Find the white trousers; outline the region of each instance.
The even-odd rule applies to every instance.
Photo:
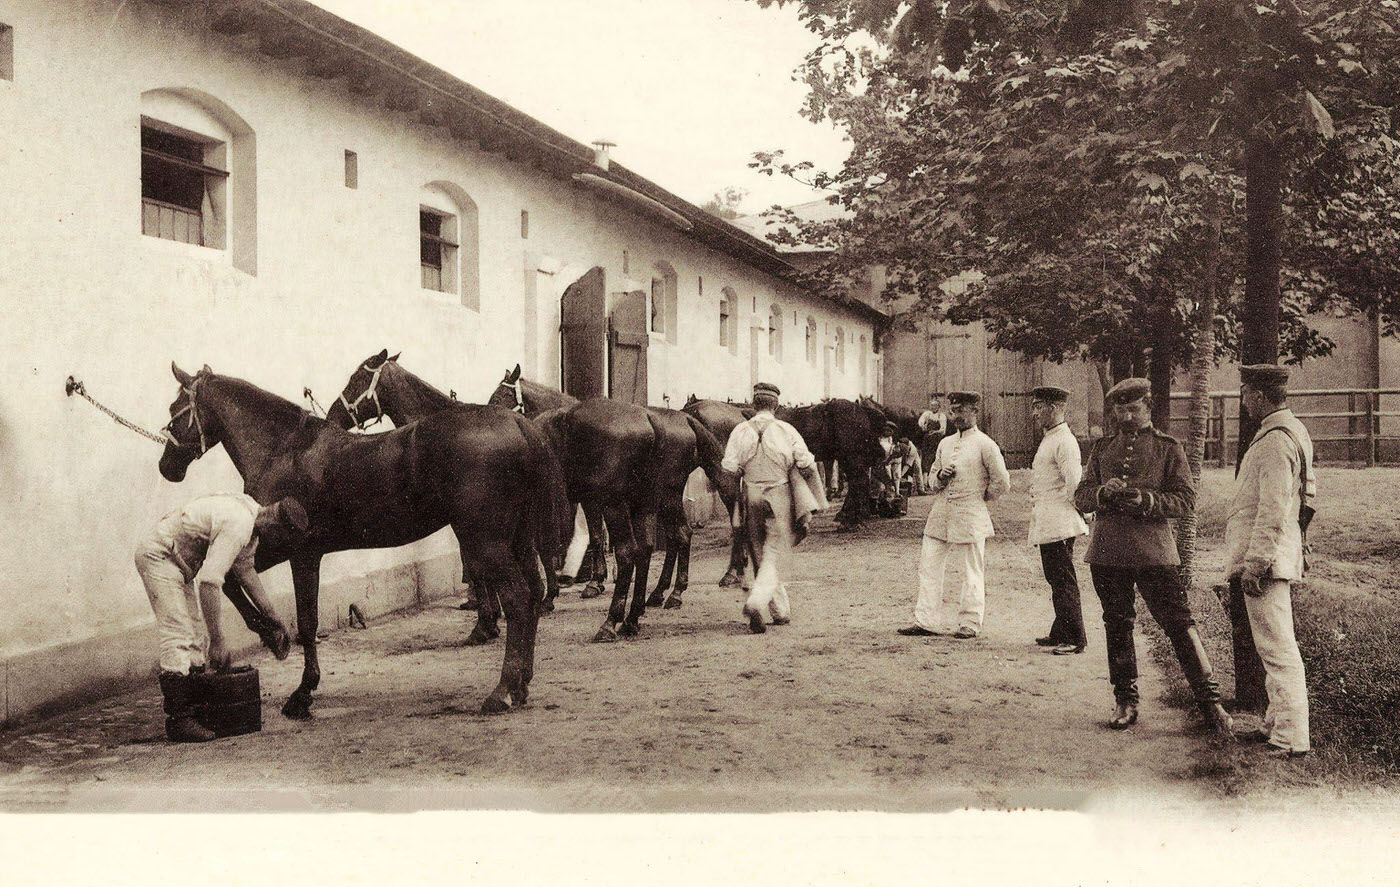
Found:
[[[919,592],[914,614],[915,624],[929,631],[951,632],[956,618],[956,627],[981,632],[985,608],[984,569],[985,539],[970,543],[950,543],[924,535],[918,572]],[[949,557],[961,555],[964,575],[959,586],[945,587],[944,575]]]
[[[136,568],[141,577],[154,613],[160,637],[159,663],[161,670],[188,675],[191,666],[205,666],[209,639],[197,590],[192,582],[187,583],[181,570],[164,547],[154,543],[144,543],[138,548],[135,558]]]
[[[576,517],[573,535],[567,550],[561,574],[578,579],[592,578],[578,576],[589,542],[588,525],[581,505],[576,507]]]
[[[1262,580],[1263,594],[1258,597],[1244,596],[1252,635],[1265,670],[1265,684],[1268,700],[1264,726],[1273,744],[1296,751],[1310,750],[1308,701],[1304,665],[1295,636],[1291,600],[1290,583],[1286,580]]]
[[[790,528],[791,520],[791,505],[784,496],[773,496],[772,509],[776,514],[766,517],[759,563],[744,609],[762,614],[766,608],[774,619],[787,620],[791,618],[790,602],[786,586],[780,579],[780,574],[792,547]]]

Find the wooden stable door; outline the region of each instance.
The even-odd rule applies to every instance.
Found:
[[[563,392],[581,400],[602,395],[607,336],[604,324],[606,309],[605,275],[602,267],[594,267],[565,289],[561,303],[561,375]]]
[[[609,341],[610,345],[609,358],[610,363],[608,397],[645,406],[648,394],[647,369],[647,350],[649,342],[647,298],[646,291],[637,290],[615,295],[615,302],[610,318]]]

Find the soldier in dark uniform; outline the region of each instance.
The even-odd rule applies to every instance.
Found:
[[[1109,727],[1123,730],[1137,721],[1139,700],[1134,642],[1134,587],[1171,643],[1208,729],[1230,736],[1231,720],[1220,704],[1219,689],[1193,619],[1178,569],[1180,563],[1169,519],[1183,517],[1194,508],[1196,493],[1181,443],[1151,425],[1150,382],[1145,378],[1120,381],[1104,398],[1117,420],[1118,432],[1095,442],[1074,499],[1082,512],[1098,512],[1086,559],[1103,611],[1110,679],[1117,705]]]

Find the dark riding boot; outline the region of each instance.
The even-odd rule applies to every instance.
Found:
[[[206,742],[216,738],[214,733],[201,725],[194,719],[194,710],[191,698],[191,685],[189,676],[163,670],[158,678],[164,699],[164,710],[166,714],[166,733],[169,740],[176,742]]]
[[[1218,683],[1214,679],[1212,668],[1196,627],[1192,625],[1170,633],[1169,637],[1207,729],[1223,735],[1232,736],[1232,720],[1222,706]]]

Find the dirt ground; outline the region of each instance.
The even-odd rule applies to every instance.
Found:
[[[1160,700],[1175,675],[1164,675],[1139,637],[1143,718],[1133,729],[1117,733],[1102,726],[1112,709],[1099,608],[1085,566],[1079,569],[1090,646],[1082,656],[1054,657],[1031,642],[1048,628],[1052,610],[1035,551],[1025,544],[1026,473],[1016,473],[1016,490],[993,508],[999,534],[987,547],[987,620],[979,639],[905,638],[893,632],[911,619],[920,534],[929,499],[914,499],[907,519],[874,522],[856,534],[835,534],[828,516],[794,554],[788,573],[794,621],[754,637],[740,617],[741,592],[716,587],[726,557],[718,527],[701,531],[683,609],[647,612],[639,639],[592,644],[607,602],[566,590],[555,613],[541,620],[531,700],[523,709],[495,718],[476,714],[499,671],[502,646],[462,647],[470,622],[454,600],[330,636],[322,646],[323,679],[310,722],[289,722],[278,709],[300,677],[299,651],[284,663],[257,657],[264,696],[264,731],[202,745],[167,745],[156,686],[0,735],[0,810],[206,810],[212,796],[223,810],[510,808],[607,811],[942,810],[966,806],[1157,810],[1225,804],[1205,767],[1210,740],[1195,731],[1191,715]],[[1297,808],[1339,798],[1329,786],[1292,786],[1286,795],[1255,794],[1248,803]]]

